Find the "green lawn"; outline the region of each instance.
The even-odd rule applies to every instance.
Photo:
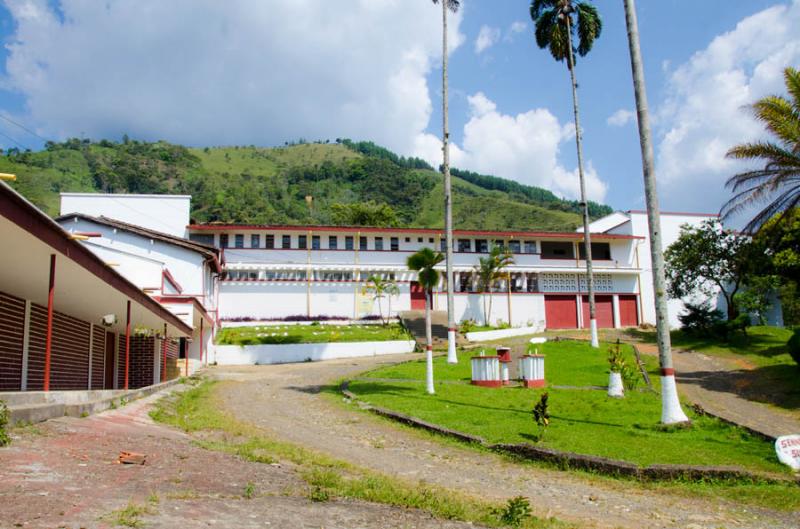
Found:
[[[687,409],[693,424],[692,428],[665,430],[658,427],[661,403],[658,393],[643,391],[629,392],[625,399],[608,398],[604,391],[579,389],[549,389],[551,422],[540,444],[551,448],[623,460],[642,465],[662,463],[675,464],[736,465],[752,470],[785,474],[789,471],[777,461],[771,444],[713,419],[694,415]],[[378,369],[351,383],[351,390],[369,403],[412,415],[421,419],[486,438],[488,442],[534,443],[539,432],[530,412],[543,391],[518,388],[490,389],[469,385],[469,359],[463,354],[457,366],[446,365],[444,357],[437,357],[435,365],[436,396],[425,395],[423,382],[424,361],[415,361]],[[607,381],[606,345],[599,352],[582,343],[550,342],[542,346],[540,351],[546,354],[546,377],[549,384],[574,386],[605,385]],[[384,382],[365,379],[371,377],[395,380]],[[647,365],[655,371],[653,361]]]
[[[347,342],[410,340],[409,334],[398,324],[391,324],[386,326],[372,324],[366,325],[328,325],[322,324],[300,325],[253,326],[224,328],[218,334],[217,343],[221,345],[245,345]]]

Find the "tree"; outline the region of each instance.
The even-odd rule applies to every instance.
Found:
[[[745,228],[745,232],[752,233],[777,214],[785,212],[800,205],[800,71],[788,66],[784,72],[785,83],[791,99],[780,96],[769,96],[761,99],[750,107],[756,119],[764,124],[768,132],[775,136],[777,141],[761,141],[737,145],[728,151],[727,157],[739,160],[761,160],[764,164],[762,168],[736,174],[727,181],[726,186],[732,189],[734,195],[722,208],[723,217],[727,218],[750,206],[773,199],[749,221]]]
[[[443,137],[443,167],[445,206],[446,275],[448,326],[448,350],[447,361],[452,364],[457,363],[456,348],[456,331],[454,311],[453,272],[452,266],[453,258],[453,235],[451,179],[449,163],[448,87],[448,75],[447,71],[448,57],[447,24],[447,15],[448,9],[454,13],[460,8],[460,0],[441,0],[442,8],[443,41],[442,70]],[[433,0],[433,4],[438,4],[440,0]]]
[[[537,44],[542,49],[547,48],[555,59],[560,62],[566,60],[571,80],[576,138],[577,154],[581,201],[584,230],[584,238],[592,347],[599,347],[595,305],[588,203],[586,195],[585,177],[583,168],[582,133],[580,126],[574,51],[583,56],[588,54],[602,30],[602,23],[597,9],[587,2],[576,0],[533,0],[530,9],[530,15],[535,24],[535,36]],[[573,43],[573,36],[579,40],[576,48]]]
[[[433,381],[432,337],[431,324],[431,313],[432,291],[439,283],[439,272],[434,268],[445,259],[441,252],[436,252],[429,248],[423,248],[418,251],[407,258],[407,265],[410,270],[417,272],[418,279],[418,283],[425,293],[425,298],[426,302],[425,309],[426,343],[426,389],[429,394],[435,393]]]
[[[777,278],[778,284],[777,289],[781,302],[784,324],[789,325],[800,323],[800,297],[798,293],[798,284],[800,284],[800,208],[794,208],[783,213],[777,213],[760,228],[753,238],[753,257],[750,261],[753,274],[769,277]]]
[[[384,326],[388,324],[388,314],[386,320],[384,320],[382,312],[381,299],[388,296],[389,298],[399,295],[399,289],[395,281],[390,279],[385,279],[378,275],[373,274],[368,278],[366,287],[367,291],[373,294],[373,299],[377,301],[378,305],[379,315]]]
[[[383,203],[377,203],[372,201],[347,204],[335,203],[330,206],[332,222],[337,225],[354,226],[391,227],[398,225],[398,217],[396,212],[390,205]]]
[[[652,271],[657,338],[661,376],[662,416],[660,421],[665,424],[688,422],[688,418],[681,408],[676,385],[671,350],[671,341],[666,293],[664,263],[662,247],[660,213],[657,193],[654,154],[650,124],[643,65],[639,39],[638,24],[634,0],[624,0],[626,23],[637,113],[637,118],[642,158],[646,208],[647,211]]]
[[[491,321],[492,299],[492,290],[496,281],[502,277],[502,273],[504,268],[514,263],[514,259],[511,253],[499,246],[492,246],[488,256],[479,258],[479,264],[474,267],[474,271],[478,278],[479,286],[479,290],[483,293],[484,317],[484,324],[488,326]],[[485,292],[489,292],[488,301],[488,311],[486,304]]]
[[[708,220],[696,226],[682,225],[680,237],[666,250],[665,255],[668,280],[668,291],[671,297],[678,299],[699,294],[712,299],[718,292],[725,298],[727,305],[727,318],[732,321],[739,314],[734,298],[746,282],[750,269],[750,242],[747,237],[722,228],[721,223],[717,220]]]

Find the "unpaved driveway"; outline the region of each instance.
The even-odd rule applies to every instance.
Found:
[[[0,448],[0,528],[102,528],[114,526],[108,515],[132,501],[139,505],[149,505],[150,513],[140,517],[144,528],[187,529],[214,527],[243,529],[258,528],[429,528],[466,529],[471,525],[435,520],[423,512],[360,502],[336,501],[315,504],[305,497],[305,483],[298,478],[291,467],[247,462],[232,456],[202,449],[193,444],[190,436],[153,422],[146,413],[158,394],[121,408],[84,419],[66,417],[50,421],[17,435],[11,447]],[[121,449],[147,454],[146,465],[120,465],[114,463]],[[246,500],[243,496],[247,483],[253,483],[256,497]]]
[[[222,393],[223,401],[229,412],[270,432],[278,438],[312,448],[358,465],[410,480],[419,480],[475,494],[503,499],[518,495],[531,497],[536,514],[577,522],[587,527],[646,529],[678,528],[705,529],[734,528],[769,529],[797,529],[800,525],[800,514],[774,512],[722,502],[715,502],[675,496],[659,491],[644,490],[636,484],[622,481],[592,480],[567,473],[511,463],[498,456],[439,441],[419,433],[397,428],[388,422],[338,404],[328,397],[318,394],[321,387],[363,371],[381,363],[395,362],[406,357],[381,357],[285,365],[214,368],[211,373],[218,378],[236,380],[242,383],[226,385]]]

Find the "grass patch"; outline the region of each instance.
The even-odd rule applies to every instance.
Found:
[[[255,427],[237,420],[222,410],[215,396],[215,388],[220,382],[204,381],[190,389],[159,400],[150,414],[154,420],[175,426],[188,432],[209,431],[220,433],[215,439],[198,441],[199,445],[209,449],[235,454],[249,461],[261,462],[278,460],[294,462],[299,474],[308,484],[308,497],[314,501],[326,501],[336,498],[342,498],[380,503],[400,507],[421,509],[438,518],[466,521],[490,527],[506,527],[499,517],[505,506],[424,483],[412,483],[357,467],[298,446],[269,439]],[[552,518],[526,518],[521,527],[532,529],[557,529],[574,527]]]
[[[410,336],[401,325],[395,323],[384,326],[371,324],[357,325],[327,325],[327,324],[232,327],[220,329],[217,340],[217,344],[228,345],[290,344],[301,343],[324,343],[347,342],[410,340]]]
[[[151,513],[149,507],[131,501],[123,508],[114,511],[103,517],[103,520],[115,526],[129,527],[134,528],[140,528],[144,526],[144,522],[140,520],[140,517]]]

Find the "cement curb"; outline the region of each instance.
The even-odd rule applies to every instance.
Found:
[[[526,443],[514,444],[492,444],[480,437],[447,428],[400,413],[370,405],[360,400],[358,396],[349,390],[350,380],[344,380],[340,386],[340,391],[346,398],[358,403],[361,408],[375,414],[401,423],[472,444],[476,444],[493,451],[532,461],[545,462],[563,469],[579,469],[619,477],[625,477],[645,481],[671,481],[680,479],[694,481],[735,480],[777,484],[794,484],[800,486],[800,478],[787,478],[783,479],[768,475],[751,472],[739,467],[731,466],[669,465],[653,465],[642,467],[628,462],[600,457],[561,451],[537,446]]]

